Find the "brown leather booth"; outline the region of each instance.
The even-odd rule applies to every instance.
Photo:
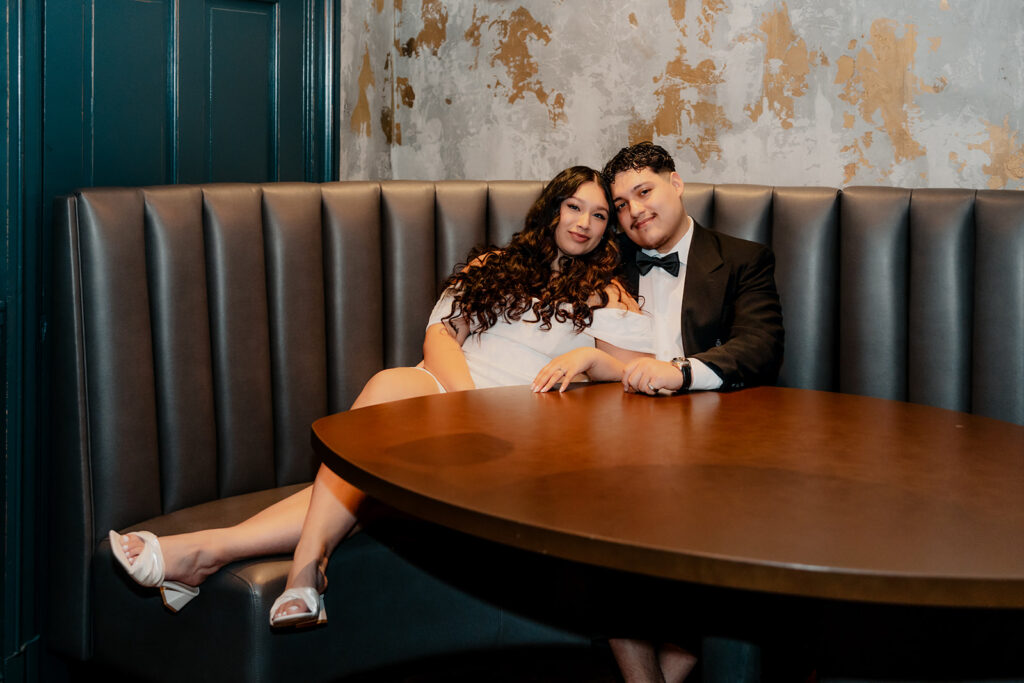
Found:
[[[176,615],[163,610],[156,592],[139,589],[119,572],[107,548],[106,531],[145,528],[161,534],[237,522],[310,481],[316,469],[308,427],[315,418],[347,408],[365,381],[380,368],[417,363],[427,317],[444,278],[474,244],[507,242],[542,187],[538,181],[349,182],[321,184],[286,183],[91,189],[58,200],[55,215],[53,474],[49,493],[58,555],[51,558],[48,643],[73,660],[93,660],[129,674],[164,680],[325,680],[446,652],[588,642],[575,627],[520,601],[506,599],[520,588],[504,575],[491,587],[471,557],[502,553],[432,529],[429,543],[411,520],[357,535],[340,546],[329,565],[328,627],[300,633],[272,633],[266,623],[270,604],[282,588],[288,565],[285,556],[235,563],[205,582],[199,597]],[[690,213],[706,227],[773,245],[787,335],[780,384],[914,401],[1024,424],[1024,193],[1006,191],[797,188],[687,183],[685,199]]]

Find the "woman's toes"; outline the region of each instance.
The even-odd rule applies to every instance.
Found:
[[[280,606],[275,614],[275,618],[279,618],[289,616],[306,611],[306,605],[300,600],[290,600]]]

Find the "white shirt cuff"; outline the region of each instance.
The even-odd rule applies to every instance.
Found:
[[[720,388],[723,383],[721,378],[703,362],[695,358],[690,358],[691,374],[691,385],[690,390],[716,390]]]

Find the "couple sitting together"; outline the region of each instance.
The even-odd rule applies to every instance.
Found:
[[[530,384],[534,391],[563,390],[580,374],[594,381],[621,381],[625,391],[655,395],[660,391],[732,389],[774,382],[781,364],[783,343],[781,308],[774,280],[774,257],[768,248],[701,228],[687,215],[682,200],[684,186],[667,151],[647,141],[621,150],[600,172],[579,165],[566,169],[549,182],[529,211],[524,226],[504,248],[470,254],[467,266],[450,277],[426,327],[423,362],[416,367],[386,369],[372,377],[352,405],[353,409],[399,399],[485,387]],[[160,587],[167,606],[176,611],[198,593],[198,584],[227,564],[250,556],[295,552],[285,591],[271,607],[270,625],[279,627],[326,621],[323,599],[326,565],[331,552],[357,524],[365,495],[322,465],[312,486],[277,503],[236,526],[158,538],[145,531],[109,535],[113,553],[131,577],[142,585]],[[681,680],[692,665],[692,657],[680,650],[658,650],[642,642],[624,640],[611,642],[617,659],[642,656],[661,668],[665,679]]]

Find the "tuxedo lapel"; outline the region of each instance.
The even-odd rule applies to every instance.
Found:
[[[703,350],[697,331],[710,324],[714,325],[720,320],[724,298],[726,282],[721,275],[727,275],[718,243],[709,231],[695,223],[687,259],[681,325],[684,347],[687,354],[696,353]]]
[[[720,251],[716,242],[708,230],[694,223],[694,233],[692,237],[686,265],[687,269],[685,290],[689,290],[691,281],[696,282],[699,288],[700,281],[710,273],[724,265]],[[686,297],[686,291],[684,291],[684,300]]]

